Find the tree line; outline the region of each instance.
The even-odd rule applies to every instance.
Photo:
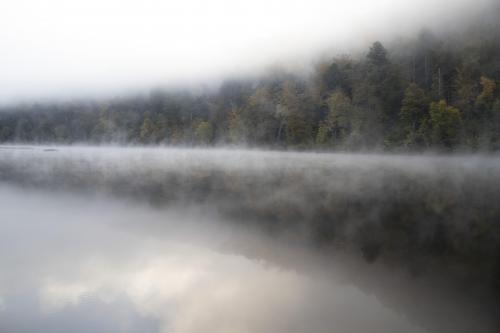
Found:
[[[407,150],[441,149],[446,150],[500,150],[500,34],[471,29],[466,36],[441,38],[428,31],[422,31],[418,36],[387,48],[379,42],[375,42],[363,56],[341,56],[316,64],[311,74],[305,76],[277,69],[258,79],[237,79],[225,81],[216,92],[195,93],[188,91],[155,90],[146,95],[115,98],[104,101],[90,101],[23,104],[4,106],[0,112],[0,142],[79,143],[85,142],[105,143],[209,145],[226,144],[302,149],[358,150],[366,149]]]

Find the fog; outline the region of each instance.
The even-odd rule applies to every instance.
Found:
[[[247,333],[335,332],[494,333],[500,330],[500,154],[500,43],[500,3],[496,0],[333,0],[250,1],[74,0],[8,0],[0,2],[0,333],[62,332]]]
[[[346,1],[210,1],[193,0],[183,1],[120,1],[116,0],[98,1],[51,1],[18,0],[1,2],[0,10],[0,102],[54,98],[109,96],[134,91],[143,91],[155,86],[191,86],[210,85],[227,77],[247,75],[256,76],[270,66],[280,65],[301,71],[323,54],[330,56],[365,48],[376,39],[390,40],[400,36],[410,36],[425,27],[439,31],[454,29],[482,19],[495,0],[373,1],[364,0]]]
[[[499,209],[496,200],[500,186],[500,158],[489,156],[429,156],[297,153],[211,149],[28,146],[3,146],[0,152],[0,330],[7,332],[240,332],[471,332],[497,332],[498,302],[489,285],[496,254]],[[392,223],[398,221],[408,226],[414,239]]]

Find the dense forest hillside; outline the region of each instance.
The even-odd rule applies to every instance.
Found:
[[[257,80],[239,79],[225,81],[216,92],[196,93],[185,91],[156,90],[147,95],[115,98],[104,101],[37,103],[3,106],[0,115],[0,142],[93,143],[168,144],[199,145],[231,144],[302,149],[312,148],[317,149],[355,150],[366,149],[407,150],[441,149],[446,150],[500,150],[500,27],[495,19],[463,29],[460,33],[438,35],[423,29],[418,36],[386,47],[377,41],[362,55],[342,56],[318,63],[308,76],[300,75],[277,69]]]

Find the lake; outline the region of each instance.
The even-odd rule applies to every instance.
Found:
[[[225,149],[9,146],[0,148],[0,332],[234,332],[497,332],[498,305],[489,284],[497,278],[492,268],[498,257],[498,195],[500,191],[500,158],[480,156],[382,155],[307,153]]]

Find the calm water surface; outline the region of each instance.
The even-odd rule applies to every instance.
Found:
[[[0,332],[170,332],[174,333],[205,332],[232,333],[249,332],[336,332],[428,332],[439,326],[429,325],[419,317],[389,305],[381,294],[357,286],[357,278],[350,279],[333,262],[317,264],[307,259],[309,249],[285,248],[279,243],[243,228],[231,226],[215,210],[191,203],[185,205],[157,206],[128,198],[117,199],[95,193],[78,194],[66,189],[52,190],[0,182]],[[40,159],[60,158],[61,147],[54,151],[35,148],[36,152],[21,150],[3,152],[4,161],[15,156],[23,168],[40,169],[42,178],[56,172]],[[457,325],[447,325],[465,331],[471,327],[488,333],[488,327],[471,312],[465,316],[451,308],[439,310],[430,306],[436,317],[443,316],[442,323],[458,320]],[[212,165],[228,169],[248,167],[258,170],[283,165],[277,158],[268,156],[266,166],[253,157],[241,165],[239,158],[212,160]],[[167,154],[161,156],[165,168],[191,165],[184,152],[176,150],[170,160]],[[80,151],[70,150],[72,159],[84,164],[93,158],[89,147]],[[152,163],[160,158],[149,153],[119,166],[123,168],[150,159]],[[101,150],[95,157],[98,162],[117,157]],[[285,162],[288,166],[308,162],[300,159]],[[208,160],[203,156],[194,162],[197,168]],[[396,287],[396,293],[405,294],[404,287]],[[295,159],[294,155],[284,155],[284,159]],[[324,156],[318,162],[327,163]]]

